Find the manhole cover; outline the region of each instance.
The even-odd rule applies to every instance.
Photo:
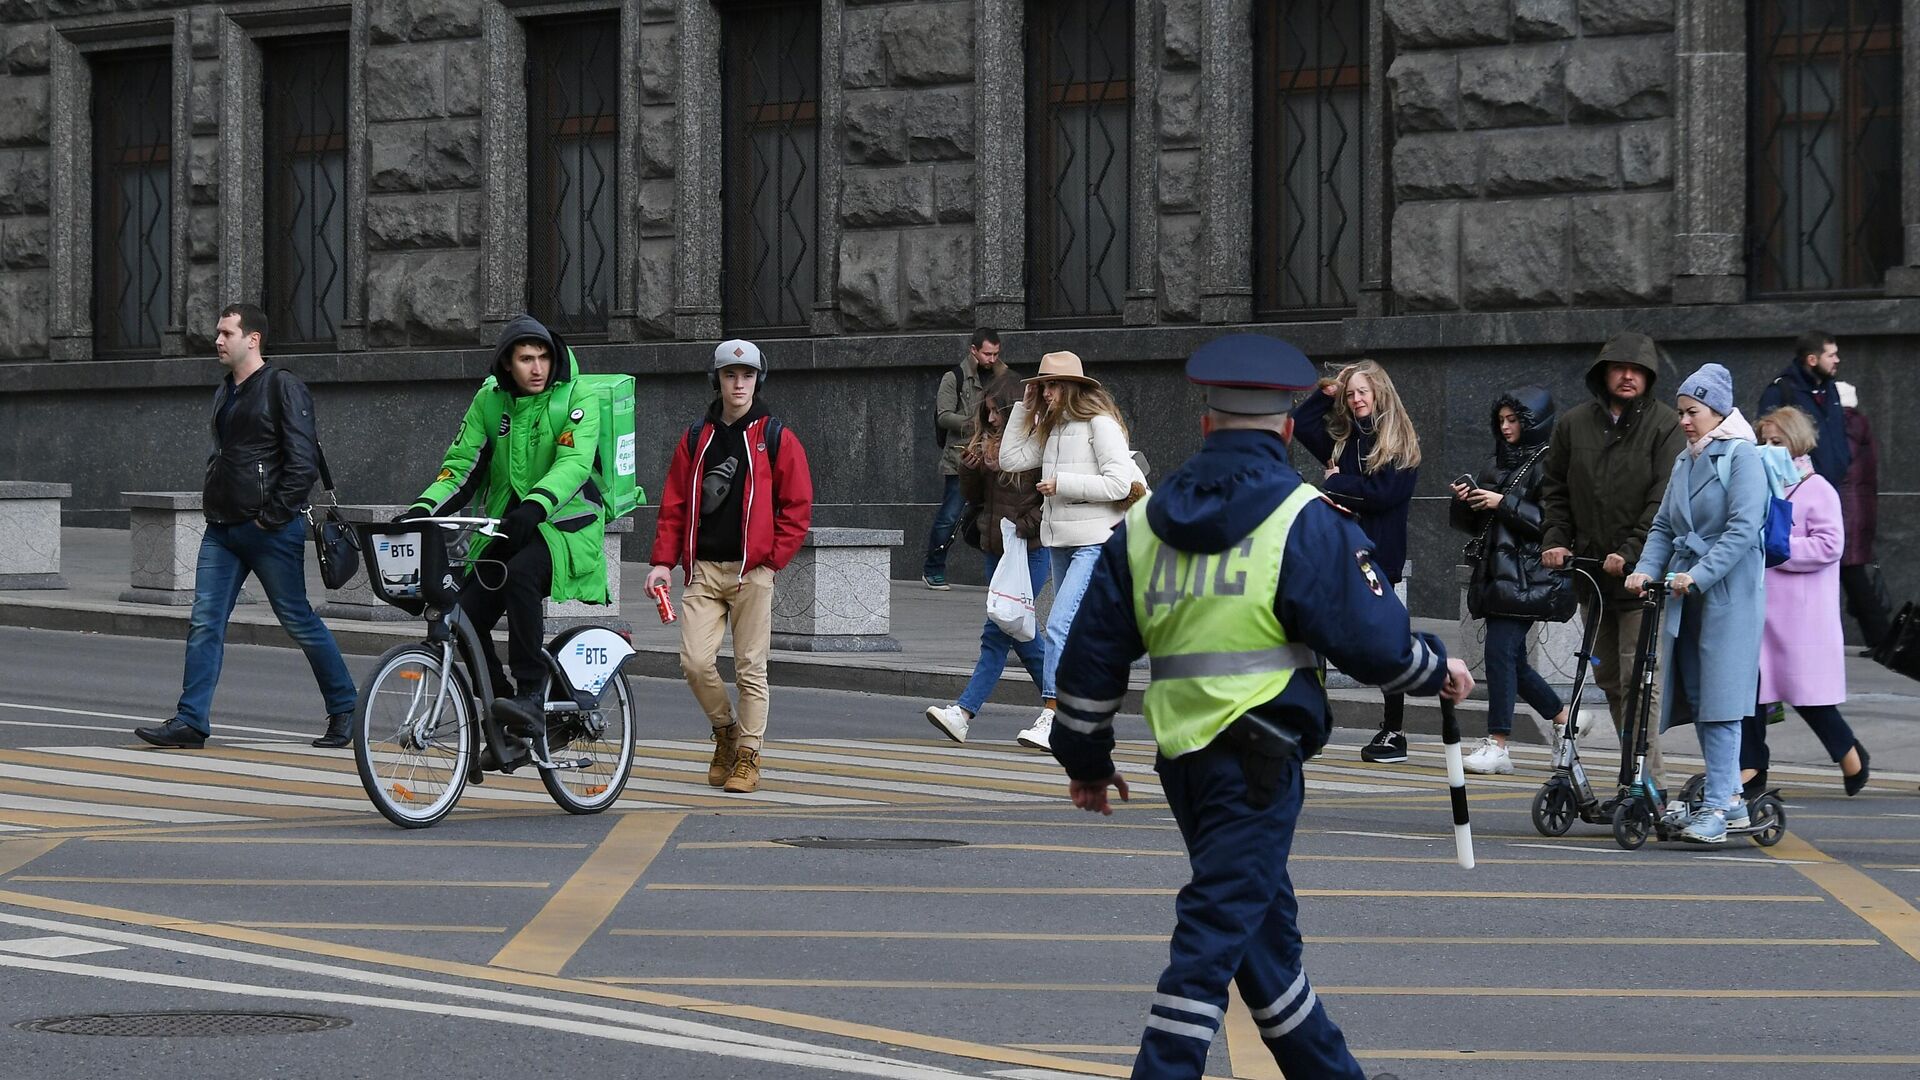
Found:
[[[806,836],[775,839],[774,843],[803,848],[812,848],[858,850],[912,850],[966,846],[966,841],[930,838],[900,837],[839,837]]]
[[[100,1014],[43,1018],[19,1023],[16,1027],[32,1031],[72,1035],[134,1037],[205,1037],[279,1035],[318,1032],[344,1027],[351,1022],[345,1018],[311,1014],[258,1012],[160,1012],[156,1013]]]

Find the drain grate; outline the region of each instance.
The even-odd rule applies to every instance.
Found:
[[[181,1011],[114,1014],[96,1014],[44,1018],[18,1023],[16,1027],[31,1031],[71,1035],[126,1037],[222,1037],[299,1034],[338,1029],[351,1023],[347,1018],[312,1014],[261,1012],[216,1012]]]
[[[803,848],[854,850],[922,850],[966,846],[967,842],[947,839],[906,837],[841,837],[803,836],[801,837],[775,838],[774,843]]]

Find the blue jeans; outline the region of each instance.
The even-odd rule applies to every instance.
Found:
[[[1729,809],[1741,801],[1743,788],[1740,782],[1741,722],[1736,720],[1705,722],[1695,720],[1694,724],[1705,762],[1705,788],[1703,799],[1705,808]]]
[[[1511,734],[1516,695],[1523,698],[1543,719],[1550,719],[1561,711],[1562,701],[1544,678],[1528,663],[1526,656],[1526,637],[1533,623],[1524,620],[1493,616],[1485,619],[1485,669],[1488,698],[1488,734],[1504,736]]]
[[[303,649],[324,698],[327,715],[352,712],[358,692],[335,641],[308,601],[305,574],[306,527],[299,517],[271,532],[251,522],[237,525],[208,524],[204,534],[197,566],[195,592],[186,647],[183,691],[177,707],[176,718],[204,735],[210,732],[209,711],[222,666],[227,625],[246,577],[251,573],[259,580],[283,629]]]
[[[1081,547],[1059,547],[1046,549],[1050,552],[1055,593],[1045,629],[1046,646],[1043,685],[1050,689],[1057,686],[1056,675],[1069,630],[1085,593],[1101,550],[1099,545]]]
[[[1009,649],[1015,652],[1037,687],[1043,700],[1055,697],[1046,661],[1045,635],[1023,642],[1015,640],[988,618],[982,630],[980,655],[969,681],[956,703],[970,714],[977,714],[1000,679]],[[1027,560],[1035,595],[1039,594],[1049,579],[1049,550],[1030,543]],[[1001,557],[989,553],[985,555],[985,577],[991,582]]]
[[[937,509],[928,539],[923,571],[926,576],[944,575],[948,551],[954,541],[965,503],[961,493],[958,475],[949,475],[944,478],[942,501]]]

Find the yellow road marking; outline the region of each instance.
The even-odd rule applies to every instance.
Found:
[[[1127,1077],[1129,1069],[1009,1048],[783,1010],[749,1006],[499,968],[252,929],[17,892],[0,890],[0,904],[153,928],[402,970],[411,975],[429,972],[482,982],[615,1000],[769,1024],[797,1030],[965,1058],[1088,1075]]]
[[[1097,1055],[1135,1055],[1139,1047],[1131,1045],[1063,1044],[1029,1043],[1030,1044],[1007,1044],[1013,1048],[1042,1052]]]
[[[69,830],[96,827],[108,827],[138,824],[134,819],[71,814],[48,811],[39,812],[0,808],[0,824],[22,825],[36,828]]]
[[[761,892],[773,893],[853,893],[1044,896],[1172,896],[1179,890],[1171,887],[1023,887],[925,886],[845,884],[772,884],[652,883],[643,888],[653,891]],[[1297,889],[1297,896],[1327,898],[1408,898],[1690,902],[1729,903],[1754,902],[1788,902],[1825,903],[1826,896],[1749,894],[1726,896],[1644,893],[1557,893],[1460,890],[1323,889]]]
[[[1168,938],[1168,933],[1134,934],[1102,934],[995,932],[887,931],[842,931],[723,929],[661,929],[617,928],[608,932],[615,936],[656,937],[823,939],[868,939],[958,941],[1137,942],[1165,942]],[[1477,944],[1482,939],[1469,939]]]
[[[594,976],[585,981],[613,985],[646,986],[804,988],[916,990],[933,991],[1020,991],[1076,993],[1121,993],[1136,994],[1150,992],[1151,987],[1132,984],[1032,983],[989,981],[941,981],[918,979],[843,979],[761,978],[738,976]]]
[[[1853,867],[1835,860],[1799,837],[1787,833],[1775,846],[1763,850],[1777,858],[1793,861],[1793,868],[1871,925],[1914,959],[1920,960],[1920,912],[1895,893]]]
[[[502,934],[507,931],[507,927],[490,927],[428,924],[407,924],[302,922],[246,921],[233,919],[228,925],[264,929],[292,929],[313,930],[448,933]]]
[[[1408,1050],[1355,1050],[1354,1057],[1365,1060],[1502,1061],[1544,1061],[1582,1063],[1641,1063],[1883,1065],[1920,1064],[1920,1055],[1843,1055],[1706,1053],[1597,1052],[1530,1050],[1480,1050],[1464,1051],[1452,1049]]]
[[[518,841],[351,837],[325,838],[306,837],[202,836],[146,836],[115,833],[110,835],[90,835],[83,838],[91,842],[188,844],[281,845],[324,845],[422,847],[451,847],[462,848],[584,850],[591,846],[585,843]]]
[[[1187,851],[1173,849],[1119,848],[1074,845],[968,842],[952,851],[1011,851],[1046,854],[1083,854],[1122,857],[1162,857],[1187,858]],[[1424,856],[1316,854],[1295,852],[1290,855],[1289,862],[1367,863],[1390,864],[1454,865],[1455,857]],[[795,851],[794,846],[769,840],[742,840],[738,841],[688,841],[674,845],[676,849],[697,850]],[[1592,866],[1599,865],[1588,859],[1532,858],[1495,858],[1479,858],[1478,865],[1545,866]],[[1679,864],[1668,860],[1640,857],[1614,860],[1624,865],[1696,870],[1692,864]],[[1435,836],[1431,840],[1438,842],[1446,838]]]
[[[594,976],[585,981],[615,985],[640,986],[727,986],[785,988],[921,990],[930,991],[990,991],[1015,990],[1027,992],[1151,994],[1152,985],[1101,983],[1023,983],[992,981],[937,981],[917,979],[841,979],[763,978],[730,975],[726,976]],[[1596,988],[1576,987],[1428,986],[1319,986],[1314,989],[1324,997],[1492,997],[1567,998],[1596,997],[1658,999],[1697,997],[1698,987],[1651,988],[1639,987]],[[1715,992],[1733,998],[1770,1000],[1803,999],[1920,999],[1920,989],[1862,990],[1729,988]]]
[[[604,840],[532,920],[491,959],[491,965],[557,975],[606,920],[665,845],[685,814],[635,814],[618,818]]]
[[[1229,995],[1223,1027],[1226,1038],[1232,1076],[1241,1080],[1287,1080],[1260,1037],[1257,1024],[1240,994],[1237,984],[1229,983]]]
[[[43,875],[16,875],[10,877],[11,881],[50,883],[173,886],[258,887],[363,887],[534,889],[545,890],[551,888],[551,883],[540,881],[474,881],[407,879],[217,879]]]
[[[0,841],[0,876],[8,875],[29,864],[58,847],[63,841],[59,838],[39,838]]]

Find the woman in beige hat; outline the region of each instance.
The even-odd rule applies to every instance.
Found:
[[[1036,488],[1044,498],[1040,540],[1051,552],[1055,595],[1045,629],[1045,685],[1052,686],[1068,630],[1090,579],[1100,549],[1131,503],[1145,493],[1144,477],[1132,458],[1127,428],[1112,397],[1084,371],[1080,358],[1070,351],[1044,355],[1036,377],[1026,380],[1025,398],[1010,410],[1000,454],[1000,468],[1011,472],[1037,468],[1042,472]],[[1049,743],[1055,703],[1048,699],[1035,723],[1017,736],[1021,744],[1045,750]]]

